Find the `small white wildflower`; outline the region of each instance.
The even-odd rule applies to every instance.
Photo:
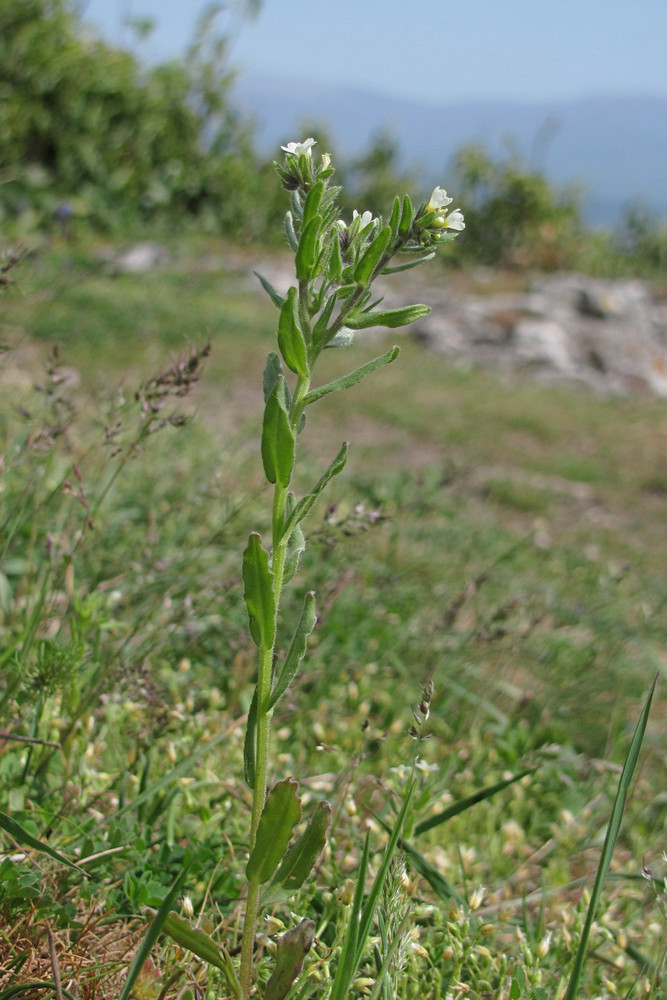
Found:
[[[437,772],[439,769],[439,765],[436,763],[429,763],[422,758],[418,758],[415,764],[415,768],[423,773],[427,774],[433,772]]]
[[[427,211],[438,211],[445,208],[454,200],[447,195],[447,191],[443,188],[438,186],[433,191],[427,207]]]
[[[303,154],[309,157],[312,155],[311,151],[313,146],[317,143],[313,137],[305,139],[303,142],[290,142],[280,148],[286,152],[295,156]]]
[[[353,220],[359,217],[359,225],[360,229],[363,229],[370,224],[373,220],[372,213],[369,211],[365,211],[360,215],[357,210],[353,210]]]
[[[458,231],[462,231],[465,227],[464,217],[460,209],[457,208],[446,217],[444,221],[444,227]]]
[[[193,904],[191,897],[187,896],[183,896],[182,904],[182,908],[184,915],[188,918],[192,917],[194,912]]]

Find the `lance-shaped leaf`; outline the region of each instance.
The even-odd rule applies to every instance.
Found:
[[[188,921],[171,912],[166,918],[162,930],[181,947],[190,951],[208,963],[227,973],[230,963],[229,956],[203,931],[197,928],[193,928]]]
[[[398,235],[398,231],[401,215],[401,203],[400,198],[396,195],[392,208],[392,212],[388,224],[392,234],[392,238],[394,242]]]
[[[384,354],[373,359],[352,372],[320,387],[310,391],[304,398],[305,404],[309,404],[321,398],[331,392],[343,390],[356,384],[376,369],[392,362],[398,357],[400,350],[399,346],[394,346]]]
[[[409,260],[403,264],[386,267],[380,272],[384,275],[401,272],[413,268],[434,258],[435,256],[435,250],[423,256]]]
[[[248,613],[250,634],[258,647],[270,648],[273,643],[275,631],[275,600],[273,590],[273,576],[268,564],[268,554],[261,545],[259,533],[253,532],[249,538],[248,544],[243,554],[243,562],[242,571],[245,588],[244,599]]]
[[[299,282],[310,280],[317,256],[317,245],[319,232],[322,221],[320,215],[315,215],[303,229],[295,257],[296,276]]]
[[[278,344],[284,360],[289,369],[296,374],[302,376],[308,376],[307,352],[306,343],[298,319],[298,291],[293,285],[288,292],[281,309],[278,327]]]
[[[412,227],[414,218],[414,210],[409,196],[406,194],[403,199],[401,216],[399,224],[399,235],[404,238],[408,236]]]
[[[416,230],[420,231],[429,227],[434,223],[438,213],[434,210],[425,213],[425,214],[417,218],[415,225]]]
[[[324,188],[323,181],[319,181],[313,185],[308,193],[303,206],[303,220],[302,224],[304,228],[308,225],[311,220],[317,215]]]
[[[272,905],[286,900],[301,888],[324,849],[328,830],[331,822],[332,808],[328,801],[320,801],[317,806],[306,828],[299,838],[290,846],[270,882],[262,893],[261,900],[263,905]]]
[[[261,451],[264,470],[267,480],[272,484],[277,482],[286,488],[290,481],[294,461],[295,435],[290,423],[285,390],[285,381],[283,376],[279,376],[267,401],[265,406],[261,445]]]
[[[257,722],[257,706],[258,698],[257,687],[255,687],[247,719],[243,750],[244,772],[244,778],[249,788],[253,789],[255,785],[256,767],[256,744]]]
[[[281,376],[284,377],[284,373],[279,355],[275,352],[269,352],[263,374],[263,394],[265,403],[266,403],[278,380]]]
[[[124,984],[118,996],[118,1000],[130,1000],[135,983],[157,940],[170,913],[190,865],[188,863],[178,874],[143,937],[128,970]]]
[[[287,544],[285,556],[283,576],[283,585],[289,582],[294,576],[297,570],[302,552],[305,550],[306,543],[304,534],[300,527],[296,525],[290,535]],[[285,520],[289,518],[296,506],[296,500],[294,494],[290,491],[287,498],[285,514]]]
[[[15,820],[4,813],[0,813],[0,827],[18,843],[45,854],[62,864],[74,869],[88,878],[92,877],[78,865],[45,843],[36,838],[31,834]]]
[[[588,943],[593,923],[620,829],[632,778],[639,756],[648,721],[651,704],[658,679],[657,675],[650,688],[638,722],[623,766],[615,799],[606,832],[597,872],[577,952],[573,964],[564,1000],[574,1000],[580,993],[579,984],[585,960]]]
[[[392,234],[390,226],[386,226],[380,232],[363,254],[356,266],[354,273],[354,280],[359,285],[366,286],[370,281],[387,248]]]
[[[259,822],[254,845],[246,867],[246,876],[249,881],[256,881],[260,884],[267,882],[272,876],[286,852],[293,828],[301,817],[301,806],[297,791],[297,782],[291,777],[277,783],[267,797]]]
[[[285,932],[279,939],[277,943],[276,960],[276,967],[268,981],[264,991],[264,1000],[284,1000],[301,970],[304,959],[311,947],[315,938],[315,924],[305,917],[297,926]]]
[[[373,312],[364,312],[360,314],[346,317],[345,322],[348,327],[354,330],[364,329],[376,326],[384,326],[390,328],[396,328],[407,325],[427,315],[431,311],[428,306],[419,304],[409,306]]]
[[[299,245],[299,240],[296,234],[293,215],[291,211],[287,211],[284,222],[284,230],[288,244],[292,252],[296,252]]]
[[[333,226],[331,230],[331,247],[328,265],[328,277],[330,282],[335,285],[340,284],[342,280],[343,268],[339,232],[337,226]]]
[[[285,300],[284,298],[266,278],[257,271],[252,271],[258,279],[276,307],[280,310]]]
[[[326,335],[329,322],[333,313],[336,302],[338,296],[338,292],[333,292],[327,299],[321,312],[313,328],[313,343],[317,346]]]
[[[317,621],[314,592],[310,591],[306,594],[300,618],[281,670],[276,679],[270,699],[269,706],[271,710],[288,689],[306,652],[307,640],[314,628]]]
[[[310,511],[328,482],[343,469],[346,460],[348,445],[345,441],[336,456],[310,493],[306,494],[297,504],[293,511],[286,521],[283,536],[290,535],[294,528]]]

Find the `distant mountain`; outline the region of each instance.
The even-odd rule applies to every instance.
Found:
[[[236,84],[236,103],[256,121],[256,143],[262,152],[274,151],[287,140],[303,138],[304,125],[324,125],[342,155],[354,155],[363,151],[380,131],[387,130],[397,138],[404,165],[416,165],[426,181],[447,183],[447,169],[452,157],[463,144],[479,143],[496,156],[506,151],[509,142],[528,164],[540,170],[557,186],[576,184],[583,192],[584,213],[590,225],[614,225],[627,205],[639,201],[661,218],[667,218],[667,98],[641,97],[592,97],[569,101],[539,102],[511,103],[506,101],[475,101],[436,105],[398,99],[359,89],[243,75]]]

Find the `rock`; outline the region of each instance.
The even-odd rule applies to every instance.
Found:
[[[513,332],[513,352],[518,362],[526,364],[548,365],[564,373],[570,371],[572,367],[568,346],[568,338],[565,329],[555,320],[543,318],[521,319],[516,325]]]
[[[168,256],[166,249],[158,243],[149,242],[135,244],[115,257],[112,262],[112,268],[115,273],[141,273],[152,269],[166,260]]]
[[[574,382],[602,392],[625,393],[648,392],[667,397],[667,309],[654,301],[647,286],[638,281],[601,280],[578,274],[556,274],[540,277],[524,294],[469,296],[458,302],[450,298],[435,304],[430,316],[418,324],[414,335],[430,349],[470,362],[506,369],[528,370],[537,377]]]

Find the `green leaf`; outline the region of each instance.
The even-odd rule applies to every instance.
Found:
[[[0,992],[0,1000],[14,1000],[14,998],[26,995],[29,1000],[34,1000],[35,994],[39,991],[53,992],[56,996],[57,1000],[62,996],[68,1000],[78,1000],[78,989],[76,997],[72,992],[65,989],[60,982],[57,986],[54,981],[34,980],[29,980],[3,988]]]
[[[375,312],[364,312],[360,314],[346,317],[345,324],[350,328],[354,330],[364,329],[376,326],[384,326],[390,328],[396,328],[407,325],[427,315],[431,311],[428,306],[419,304]]]
[[[403,199],[401,217],[399,225],[399,234],[402,238],[406,238],[411,231],[414,217],[414,210],[409,196],[406,194]]]
[[[324,188],[323,181],[319,181],[311,187],[305,200],[303,208],[303,220],[302,225],[304,229],[317,214]]]
[[[337,292],[333,292],[327,299],[321,312],[313,328],[313,343],[317,346],[326,337],[328,325],[332,315],[337,299]]]
[[[301,888],[324,849],[332,815],[332,807],[328,801],[320,801],[317,806],[304,832],[288,849],[283,859],[261,897],[262,905],[272,905],[286,900]]]
[[[314,592],[310,591],[305,596],[301,615],[281,670],[276,679],[270,699],[269,708],[273,708],[288,689],[306,652],[307,640],[314,628],[317,621]]]
[[[292,286],[289,290],[281,309],[278,327],[278,343],[284,360],[289,369],[296,374],[302,376],[307,376],[309,372],[306,342],[298,321],[298,290]]]
[[[421,257],[407,261],[406,263],[398,265],[385,267],[381,273],[385,275],[401,272],[415,267],[432,259],[436,256],[435,251],[433,251]]]
[[[18,843],[30,847],[79,872],[87,878],[92,877],[77,864],[36,838],[10,816],[0,812],[0,829],[4,830]]]
[[[245,588],[244,599],[248,613],[250,633],[257,647],[270,648],[273,643],[275,632],[275,600],[273,590],[273,575],[268,566],[268,554],[261,545],[259,533],[253,532],[249,538],[248,544],[243,554],[243,562],[242,571]]]
[[[356,957],[359,924],[362,910],[365,886],[370,856],[370,831],[367,831],[358,870],[354,896],[350,909],[347,928],[330,993],[330,1000],[346,1000],[356,973],[357,966]]]
[[[148,928],[142,940],[128,971],[124,985],[117,1000],[129,1000],[136,981],[162,930],[179,892],[188,870],[188,865],[178,875]]]
[[[269,352],[263,374],[263,389],[264,401],[266,403],[277,382],[280,377],[284,377],[284,373],[279,355],[275,352]]]
[[[344,442],[336,456],[310,493],[306,494],[297,504],[293,511],[286,521],[283,536],[290,535],[294,528],[310,511],[328,482],[343,469],[347,456],[348,442]]]
[[[310,391],[304,398],[304,405],[312,403],[331,392],[344,390],[360,382],[368,375],[377,369],[396,360],[400,352],[399,346],[394,346],[384,354],[373,359],[352,372],[320,387]]]
[[[200,929],[191,927],[191,923],[172,912],[167,915],[162,930],[181,947],[187,949],[209,964],[226,973],[229,966],[229,956],[212,940],[210,936]]]
[[[301,970],[304,959],[311,947],[315,938],[315,925],[312,920],[304,918],[297,926],[285,932],[277,941],[276,966],[274,971],[267,983],[263,994],[264,1000],[284,1000]]]
[[[258,271],[252,271],[258,279],[276,307],[280,309],[285,301],[284,296],[280,295],[273,285],[263,276]]]
[[[388,842],[384,849],[381,863],[365,903],[360,917],[357,944],[356,961],[357,967],[362,958],[366,942],[371,930],[372,921],[389,868],[392,859],[402,832],[415,785],[414,779],[406,789],[402,806],[397,816]]]
[[[400,838],[414,788],[414,780],[407,788],[401,809],[394,823],[390,838],[383,851],[381,863],[367,898],[363,901],[370,850],[369,837],[367,836],[358,872],[354,898],[350,910],[347,929],[330,994],[330,1000],[346,1000],[351,990],[351,985],[363,956],[374,916],[391,861]]]
[[[564,1000],[575,1000],[579,992],[579,983],[583,969],[589,937],[620,828],[632,777],[637,763],[647,724],[652,700],[657,682],[657,675],[651,686],[639,719],[623,768],[619,781],[619,786],[608,825],[594,885],[581,937]]]
[[[288,244],[292,252],[297,252],[299,245],[299,240],[296,234],[292,211],[287,211],[284,222],[284,230]]]
[[[460,903],[465,902],[458,892],[433,864],[426,859],[415,847],[406,841],[402,841],[401,848],[410,858],[412,864],[416,870],[431,886],[434,891],[445,903],[453,899]]]
[[[331,230],[331,250],[328,263],[328,278],[330,283],[334,285],[340,284],[342,280],[343,268],[341,253],[341,249],[338,228],[334,226]]]
[[[248,713],[244,743],[243,753],[244,769],[244,778],[249,788],[253,789],[255,785],[256,769],[256,742],[257,720],[257,712],[258,694],[256,686]]]
[[[392,234],[393,241],[395,241],[398,235],[398,231],[401,215],[401,203],[400,198],[396,195],[392,208],[392,212],[388,224]]]
[[[295,435],[290,423],[285,392],[285,380],[281,374],[276,382],[265,406],[261,445],[261,451],[264,470],[267,480],[272,484],[277,482],[284,487],[289,485],[294,462]]]
[[[277,782],[267,797],[258,825],[255,842],[246,867],[246,876],[248,880],[263,884],[271,878],[287,849],[293,828],[301,817],[301,807],[297,792],[297,783],[292,777]]]
[[[317,255],[317,247],[319,232],[322,221],[320,215],[315,215],[304,228],[302,232],[295,258],[296,275],[299,282],[306,281],[311,279]]]
[[[380,232],[366,250],[357,264],[354,273],[354,280],[358,285],[365,286],[369,284],[378,265],[384,255],[390,241],[392,233],[390,227],[386,226]]]
[[[291,581],[297,571],[301,555],[305,549],[306,545],[305,537],[302,530],[297,524],[292,531],[287,543],[283,575],[283,585]],[[287,512],[287,517],[291,511]]]
[[[524,770],[492,785],[483,788],[469,796],[454,803],[444,810],[432,816],[416,825],[413,832],[415,837],[437,826],[466,811],[476,804],[493,796],[519,780],[535,772],[537,768],[533,767]]]

